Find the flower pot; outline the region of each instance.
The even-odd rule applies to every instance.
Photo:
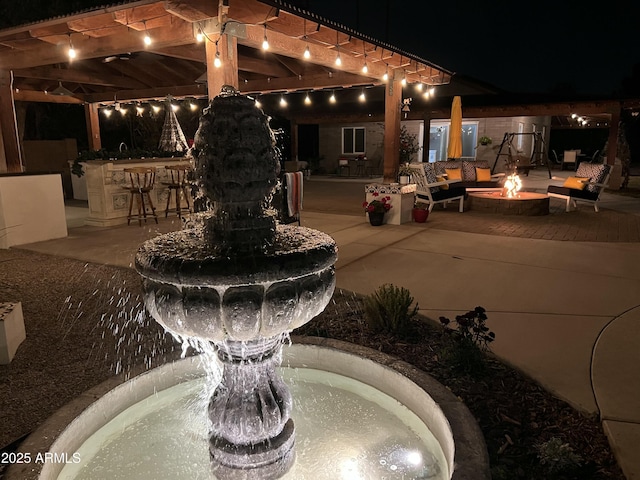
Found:
[[[401,175],[400,177],[399,175],[399,183],[403,185],[409,184],[410,180],[410,176]]]
[[[413,218],[416,223],[425,223],[429,215],[429,209],[414,208],[412,211]]]
[[[384,218],[385,213],[383,212],[370,212],[368,213],[369,219],[369,221],[372,226],[378,226],[382,225]]]

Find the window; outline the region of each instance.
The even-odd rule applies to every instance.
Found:
[[[429,162],[447,160],[450,125],[450,122],[431,122],[430,126],[429,153]],[[462,156],[466,159],[475,159],[476,154],[477,134],[478,122],[463,122],[462,129]]]
[[[342,127],[342,154],[365,154],[365,127]]]
[[[523,147],[523,137],[522,133],[524,133],[524,123],[520,122],[518,124],[518,134],[521,134],[517,136],[517,149],[519,152],[522,151]]]

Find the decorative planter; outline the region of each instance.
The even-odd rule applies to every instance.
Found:
[[[385,213],[383,212],[369,212],[368,215],[370,224],[373,226],[378,226],[382,225],[384,218]]]
[[[401,175],[400,177],[399,175],[399,183],[403,185],[409,184],[410,182],[410,176]]]
[[[429,209],[414,208],[412,211],[413,218],[416,223],[425,223],[429,215]]]

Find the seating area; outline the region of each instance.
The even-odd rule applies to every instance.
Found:
[[[562,186],[550,185],[547,189],[547,194],[551,197],[560,199],[566,202],[566,212],[572,211],[570,207],[577,208],[577,201],[594,205],[595,212],[599,212],[598,203],[600,199],[600,195],[608,183],[611,172],[611,166],[606,164],[581,163],[578,167],[575,176],[568,177],[565,181]]]
[[[410,167],[413,171],[412,176],[412,180],[416,185],[415,198],[427,204],[430,212],[436,204],[442,204],[445,209],[449,202],[459,201],[459,212],[463,212],[464,206],[464,200],[466,193],[465,187],[460,186],[461,179],[454,179],[448,180],[441,177],[438,180],[432,163],[426,163],[422,164],[411,164]]]
[[[468,191],[489,191],[502,189],[502,185],[504,178],[504,173],[491,174],[491,169],[487,161],[483,160],[471,161],[448,160],[425,164],[425,170],[432,167],[436,176],[448,180],[454,180],[458,179],[460,182],[458,187],[463,187]]]

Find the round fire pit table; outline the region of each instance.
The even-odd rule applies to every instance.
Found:
[[[519,192],[513,197],[502,196],[502,192],[497,191],[493,192],[469,192],[469,206],[471,210],[487,213],[511,215],[536,216],[549,214],[549,197],[545,194],[530,192]]]

